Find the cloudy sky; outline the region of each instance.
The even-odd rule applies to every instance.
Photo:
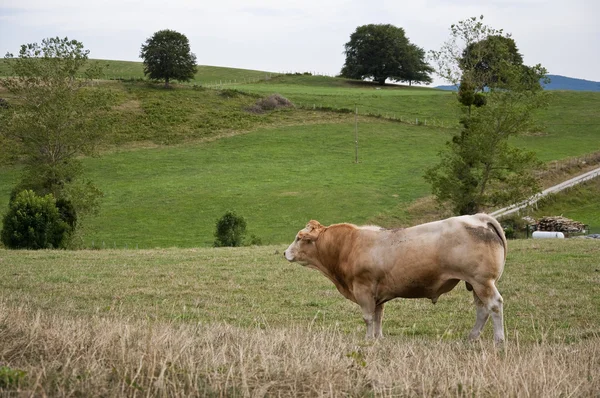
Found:
[[[109,0],[99,1],[77,0],[0,0],[0,53],[17,52],[21,44],[39,42],[44,38],[54,36],[67,37],[83,42],[92,58],[139,61],[140,45],[157,30],[173,29],[187,36],[199,64],[263,70],[274,72],[314,72],[332,75],[338,74],[344,62],[343,46],[357,26],[372,23],[385,23],[404,28],[409,39],[426,50],[437,49],[448,39],[450,25],[468,17],[484,15],[486,24],[512,34],[527,65],[541,63],[550,73],[591,80],[600,81],[600,0],[352,0],[310,0],[296,1],[274,0],[168,0]]]

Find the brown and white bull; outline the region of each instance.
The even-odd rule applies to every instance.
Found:
[[[472,289],[476,308],[476,322],[469,335],[470,340],[478,338],[487,319],[491,314],[494,331],[494,340],[501,343],[504,339],[503,316],[503,300],[495,285],[503,272],[507,248],[506,239],[500,224],[492,217],[485,213],[451,218],[403,229],[385,229],[373,226],[358,226],[346,223],[324,226],[312,219],[297,235],[294,242],[285,250],[284,255],[288,261],[317,269],[332,281],[342,295],[360,306],[367,327],[366,338],[382,337],[382,323],[384,303],[395,298],[429,298],[435,304],[439,296],[452,290],[461,280],[465,280],[468,291]]]

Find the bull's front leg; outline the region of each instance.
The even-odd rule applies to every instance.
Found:
[[[382,322],[384,310],[384,304],[380,304],[375,307],[374,321],[374,337],[377,338],[383,338],[382,327]]]
[[[366,325],[366,339],[371,339],[377,337],[375,332],[376,308],[377,307],[371,289],[361,285],[355,285],[353,289],[356,302],[361,308],[363,316],[363,319]],[[378,327],[380,333],[380,324]]]

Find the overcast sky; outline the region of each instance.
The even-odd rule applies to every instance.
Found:
[[[541,63],[550,73],[591,80],[600,81],[600,0],[370,0],[310,0],[296,1],[274,0],[167,0],[109,0],[99,1],[77,0],[0,0],[0,55],[9,52],[17,53],[21,44],[38,42],[47,37],[60,36],[81,41],[90,52],[90,58],[138,61],[141,44],[157,30],[172,29],[186,35],[199,64],[282,72],[315,72],[332,75],[338,74],[344,62],[343,46],[357,26],[371,23],[390,24],[404,28],[409,40],[426,50],[437,49],[448,39],[450,25],[472,16],[484,15],[485,24],[512,34],[527,65]],[[446,83],[437,79],[436,84]]]

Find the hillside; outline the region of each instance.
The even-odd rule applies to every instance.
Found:
[[[377,222],[387,226],[411,225],[406,210],[416,201],[428,195],[429,189],[422,178],[423,170],[432,163],[457,124],[459,113],[452,93],[434,89],[391,85],[382,88],[368,83],[319,76],[285,75],[245,84],[225,77],[233,70],[215,68],[197,80],[221,77],[234,83],[223,83],[223,90],[197,85],[179,85],[170,90],[135,80],[101,82],[100,87],[113,93],[113,129],[104,139],[98,156],[83,159],[87,177],[94,181],[105,194],[100,215],[87,223],[84,247],[194,247],[212,245],[215,221],[227,210],[234,210],[248,220],[248,232],[266,244],[287,242],[311,218],[327,223],[346,221],[357,223]],[[543,161],[561,160],[600,151],[600,94],[591,92],[556,92],[551,93],[551,106],[537,115],[543,123],[541,130],[519,137],[515,142],[522,147],[535,150]],[[256,101],[276,92],[292,100],[296,107],[258,113],[247,111]],[[18,178],[18,167],[0,167],[0,216],[5,212],[9,193]],[[354,135],[357,126],[359,137],[359,164],[354,163]],[[358,109],[357,125],[354,112]]]
[[[582,91],[589,91],[596,92],[600,91],[600,82],[591,81],[582,79],[574,78],[558,75],[547,75],[551,82],[543,85],[546,90],[559,90]],[[457,87],[453,85],[441,85],[434,88],[442,90],[453,91],[457,91]]]

